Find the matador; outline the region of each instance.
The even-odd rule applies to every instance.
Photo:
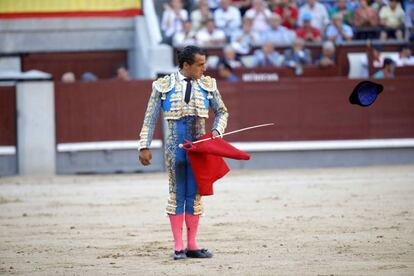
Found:
[[[214,137],[222,135],[226,128],[228,117],[228,112],[219,92],[214,78],[203,75],[206,69],[206,54],[201,48],[194,46],[187,46],[178,53],[179,71],[153,81],[151,95],[148,104],[140,136],[140,162],[145,166],[150,164],[153,155],[149,149],[158,115],[161,109],[166,123],[165,160],[169,181],[169,196],[166,209],[169,218],[174,241],[174,253],[173,257],[175,260],[189,258],[212,258],[212,251],[197,247],[196,240],[200,214],[204,213],[200,197],[189,160],[184,150],[178,146],[186,141],[193,141],[205,134],[205,121],[208,117],[209,107],[213,111],[215,116],[211,132]],[[187,248],[185,248],[182,236],[184,220],[187,228]]]

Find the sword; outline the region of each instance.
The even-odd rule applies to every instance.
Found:
[[[262,124],[248,127],[236,130],[222,134],[221,137],[223,137],[232,134],[248,130],[252,129],[257,128],[274,125],[274,123],[265,123],[267,124]],[[210,140],[215,139],[215,137],[209,137],[211,138],[207,138],[200,140],[199,140],[192,142],[194,144]],[[182,148],[183,148],[183,144],[179,144],[179,147]]]

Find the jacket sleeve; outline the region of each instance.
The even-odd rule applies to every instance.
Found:
[[[212,97],[210,100],[210,104],[215,115],[215,117],[213,125],[212,130],[217,130],[220,134],[224,134],[225,129],[227,125],[228,116],[229,116],[227,109],[224,103],[218,90],[217,89],[212,93]]]
[[[139,148],[141,149],[145,148],[149,148],[150,144],[151,144],[156,123],[159,112],[161,108],[161,94],[155,88],[154,83],[152,86],[152,91],[147,107],[142,127],[140,134]]]

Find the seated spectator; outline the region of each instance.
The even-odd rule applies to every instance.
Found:
[[[308,65],[312,64],[312,62],[311,53],[309,49],[305,49],[304,45],[305,41],[301,38],[297,38],[290,49],[285,50],[284,55],[285,60],[283,64],[289,67],[295,68],[299,66]]]
[[[303,23],[302,27],[298,28],[296,32],[297,37],[299,37],[303,39],[308,42],[320,42],[321,40],[321,36],[320,31],[316,28],[312,27],[311,22],[312,18],[310,14],[304,14],[302,19]]]
[[[72,83],[76,81],[76,78],[74,73],[72,72],[66,72],[62,75],[61,80],[63,82],[68,83]]]
[[[274,12],[280,16],[282,20],[281,24],[285,27],[289,29],[295,29],[298,17],[298,11],[296,7],[294,5],[290,4],[290,0],[280,0],[274,10]]]
[[[85,82],[90,82],[97,81],[98,79],[96,75],[91,72],[86,72],[81,75],[81,80]]]
[[[373,1],[372,2],[371,6],[377,13],[378,14],[379,12],[386,4],[384,0],[375,0]]]
[[[296,36],[294,32],[281,25],[281,19],[279,15],[277,14],[273,14],[270,18],[270,27],[267,31],[263,32],[263,34],[261,38],[261,44],[268,42],[270,42],[274,45],[291,45],[293,42]]]
[[[407,30],[407,32],[406,37],[407,37],[409,41],[414,41],[414,2],[409,5],[406,5],[406,7],[405,26]]]
[[[275,50],[273,44],[270,42],[266,42],[268,43],[263,44],[261,48],[262,49],[257,49],[254,53],[254,62],[255,66],[281,66],[281,65],[283,61],[283,56],[282,56]]]
[[[372,46],[372,51],[373,67],[377,68],[381,68],[383,64],[383,60],[381,58],[381,53],[383,50],[383,45],[376,45]],[[368,68],[368,63],[367,66]]]
[[[126,66],[121,65],[121,66],[118,67],[116,71],[116,79],[121,80],[128,81],[129,79],[129,74],[128,70]]]
[[[191,19],[193,27],[194,30],[197,31],[205,27],[204,23],[206,23],[208,19],[212,19],[213,18],[213,14],[209,9],[207,0],[200,0],[199,3],[199,8],[195,10],[191,13]]]
[[[385,40],[389,38],[394,38],[399,40],[403,40],[403,30],[404,26],[405,14],[399,3],[395,0],[389,0],[389,4],[381,9],[379,15],[382,28],[380,35],[380,40]]]
[[[333,42],[331,41],[325,41],[322,46],[322,51],[319,55],[317,59],[315,64],[323,68],[333,66],[335,65],[336,56],[335,55],[335,46]]]
[[[220,79],[230,82],[236,82],[239,80],[237,76],[233,73],[233,70],[231,66],[226,63],[220,63],[218,67],[218,73],[220,77]]]
[[[311,23],[313,27],[317,28],[320,32],[324,32],[325,28],[329,23],[329,18],[327,10],[325,6],[317,1],[318,0],[307,0],[307,3],[302,6],[299,10],[299,26],[303,25],[302,17],[303,19],[304,14],[310,14],[312,19],[311,18]]]
[[[229,0],[221,0],[221,4],[220,8],[216,9],[214,13],[214,18],[216,27],[222,30],[223,30],[227,37],[231,37],[229,36],[235,31],[239,30],[241,26],[241,17],[239,9],[235,7],[230,5],[231,1]]]
[[[200,30],[196,33],[196,37],[197,43],[200,47],[223,46],[225,43],[226,39],[225,34],[223,31],[216,28],[213,19],[209,19],[206,24],[206,27]]]
[[[183,26],[183,30],[176,33],[173,38],[173,46],[176,47],[184,47],[188,45],[194,45],[196,44],[196,40],[195,33],[193,30],[191,21],[186,21]]]
[[[183,23],[188,20],[188,12],[182,8],[182,4],[181,0],[170,0],[168,5],[165,6],[165,11],[163,12],[161,24],[161,29],[163,32],[163,42],[167,44],[172,45],[172,39],[175,33],[181,31],[183,28]]]
[[[373,76],[373,78],[377,79],[390,78],[394,78],[395,76],[395,62],[390,58],[385,58],[383,64],[383,68],[375,73]]]
[[[359,6],[359,1],[357,0],[347,0],[346,3],[347,10],[348,9],[352,11],[355,12],[355,11]]]
[[[245,15],[246,11],[252,7],[252,0],[233,0],[233,5],[239,8],[242,18]]]
[[[353,10],[347,7],[347,0],[338,0],[335,2],[337,2],[335,6],[330,9],[329,14],[331,19],[333,18],[333,14],[334,15],[337,13],[341,13],[343,17],[343,23],[348,25],[352,25],[354,12]]]
[[[359,0],[359,8],[357,8],[354,15],[353,24],[354,25],[356,34],[355,35],[356,39],[376,39],[378,36],[378,30],[379,22],[376,10],[368,5],[368,0]]]
[[[400,50],[399,55],[396,61],[395,61],[397,66],[414,66],[414,56],[412,56],[412,53],[410,47],[407,45],[403,46],[402,46]]]
[[[266,7],[266,3],[262,0],[253,0],[253,6],[251,9],[247,10],[245,14],[245,18],[251,19],[253,24],[252,29],[257,32],[262,32],[268,29],[269,27],[268,21],[270,18],[272,14],[272,12]]]
[[[353,34],[352,28],[348,25],[344,24],[343,21],[342,14],[340,13],[336,13],[333,17],[332,24],[331,24],[327,27],[326,34],[327,38],[332,41],[336,43],[346,41],[352,40]]]
[[[232,36],[231,39],[231,44],[233,48],[239,54],[248,54],[251,50],[252,47],[258,44],[260,40],[259,38],[259,34],[258,33],[253,31],[252,28],[252,22],[249,18],[244,18],[243,21],[243,29],[235,32]]]
[[[210,10],[210,11],[214,12],[215,10],[219,8],[220,4],[220,0],[208,0],[208,6]]]
[[[239,60],[235,51],[235,50],[229,45],[223,48],[223,57],[220,59],[219,64],[225,63],[225,64],[229,65],[232,69],[236,68],[241,67],[243,66],[242,62]]]

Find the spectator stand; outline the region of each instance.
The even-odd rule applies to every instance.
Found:
[[[368,61],[368,72],[370,77],[374,73],[375,69],[372,64],[372,49],[371,45],[375,45],[379,44],[383,45],[383,52],[389,53],[390,52],[397,53],[401,47],[407,43],[403,41],[384,41],[375,40],[367,42],[368,41],[352,41],[344,42],[336,45],[336,66],[330,67],[332,68],[322,69],[315,65],[304,66],[304,73],[300,76],[307,77],[340,76],[344,77],[349,76],[351,66],[350,62],[360,62],[357,60],[350,60],[350,56],[353,54],[365,55]],[[259,72],[263,73],[268,72],[276,72],[281,77],[295,77],[294,71],[290,68],[284,67],[250,68],[245,67],[243,68],[237,68],[233,71],[237,76],[241,77],[242,74],[248,72]],[[223,50],[222,47],[210,47],[205,48],[208,58],[213,57],[218,60],[222,55]],[[305,43],[306,47],[311,51],[312,58],[314,61],[321,51],[321,47],[322,43]],[[397,67],[396,76],[410,76],[414,75],[414,66],[407,66],[403,67]],[[280,53],[282,53],[290,47],[286,46],[279,46],[274,48]],[[208,75],[217,76],[217,73],[215,69],[210,67],[206,73]],[[174,55],[175,64],[177,65],[177,52],[180,48],[175,48]],[[256,46],[245,56],[253,54],[254,50],[260,48]],[[414,49],[414,44],[410,44],[411,49]],[[361,64],[356,64],[356,66],[361,66]]]

